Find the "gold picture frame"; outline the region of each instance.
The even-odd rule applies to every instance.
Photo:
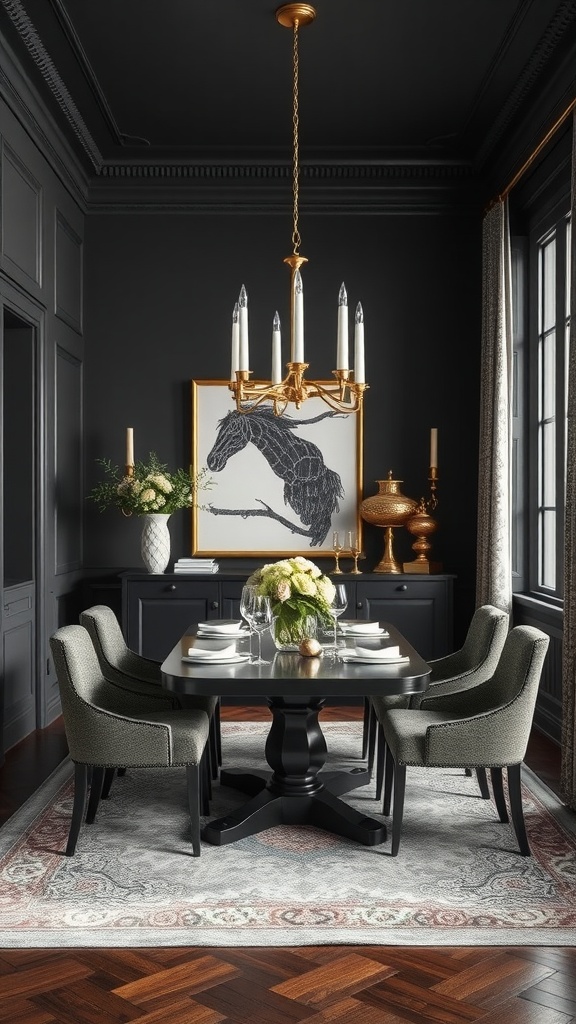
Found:
[[[272,558],[300,555],[313,558],[333,555],[333,533],[337,530],[346,550],[350,533],[356,534],[358,548],[362,548],[362,521],[358,510],[362,499],[363,427],[362,412],[346,414],[331,411],[320,398],[309,398],[298,411],[293,407],[278,418],[266,403],[249,413],[237,412],[226,380],[191,380],[192,417],[191,460],[194,473],[206,467],[214,486],[199,496],[200,506],[192,509],[192,555],[221,557],[248,556]]]

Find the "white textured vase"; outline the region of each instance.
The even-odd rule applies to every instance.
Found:
[[[164,573],[170,558],[171,539],[168,526],[169,514],[147,514],[142,517],[143,521],[141,540],[141,555],[146,568],[149,573]]]

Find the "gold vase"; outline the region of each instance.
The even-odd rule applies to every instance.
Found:
[[[418,503],[413,499],[403,495],[400,489],[400,484],[404,481],[392,479],[392,470],[390,470],[387,479],[376,481],[379,488],[378,493],[363,500],[360,506],[360,514],[364,520],[385,530],[384,553],[382,559],[373,571],[377,573],[402,573],[403,569],[402,564],[395,558],[393,550],[393,528],[403,526],[414,511]]]

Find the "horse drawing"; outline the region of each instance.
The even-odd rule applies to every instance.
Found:
[[[252,442],[267,461],[274,474],[284,481],[284,502],[294,510],[306,529],[300,528],[272,510],[262,502],[266,510],[234,510],[233,515],[267,515],[281,522],[294,532],[300,533],[309,538],[310,546],[321,545],[329,532],[333,513],[339,510],[339,500],[344,494],[340,476],[325,465],[322,453],[318,446],[296,433],[298,426],[315,422],[337,413],[327,412],[308,420],[295,420],[288,416],[276,416],[271,407],[259,407],[247,414],[232,410],[219,420],[216,440],[207,458],[208,470],[215,472],[221,471],[231,457]],[[212,509],[213,514],[231,514],[223,510]]]

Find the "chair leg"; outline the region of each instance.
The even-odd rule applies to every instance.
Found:
[[[520,849],[521,856],[530,856],[531,852],[525,827],[521,791],[521,764],[507,766],[508,787],[511,813],[513,825]]]
[[[110,791],[116,770],[115,768],[106,768],[104,774],[104,778],[101,795],[101,799],[106,799],[109,797]],[[120,774],[121,769],[118,769],[118,774]]]
[[[93,765],[90,789],[90,794],[86,816],[86,823],[91,824],[94,822],[98,808],[102,792],[105,773],[105,768]]]
[[[504,823],[508,823],[509,819],[504,795],[503,784],[502,768],[491,768],[490,770],[493,794],[500,822]]]
[[[219,765],[218,760],[216,729],[216,722],[213,714],[210,719],[209,732],[209,742],[210,764],[211,776],[214,781],[218,778],[218,769]]]
[[[367,767],[371,777],[373,772],[375,756],[376,738],[378,719],[375,710],[371,704],[370,708],[368,734],[368,748]]]
[[[473,773],[472,769],[470,768],[466,768],[465,770],[465,774],[467,777],[471,777]]]
[[[362,745],[361,758],[366,759],[368,751],[369,719],[370,721],[371,703],[369,697],[364,697],[363,731],[362,734]]]
[[[200,856],[200,766],[197,764],[188,764],[186,767],[188,800],[191,823],[192,847],[194,856]]]
[[[222,765],[222,755],[221,732],[221,715],[220,711],[221,707],[221,698],[218,698],[213,716],[215,724],[216,747],[217,751],[217,763],[219,767]]]
[[[88,765],[76,762],[74,769],[74,794],[72,815],[66,849],[66,856],[71,856],[74,854],[81,825],[84,815],[87,794],[88,782]]]
[[[383,728],[380,722],[377,722],[377,728],[376,751],[376,799],[380,800],[382,796],[384,778],[385,760],[385,755],[386,745],[384,737]]]
[[[120,778],[120,776],[124,776],[126,773],[126,767],[122,767],[117,769],[117,774]]]
[[[486,769],[482,767],[476,769],[477,780],[480,788],[481,796],[484,799],[490,799],[490,793],[488,785],[486,773]]]
[[[406,769],[406,765],[402,764],[394,764],[394,789],[391,855],[396,856],[399,850],[405,792]]]
[[[205,750],[202,758],[201,765],[201,776],[200,780],[202,808],[202,813],[207,816],[210,814],[210,796],[211,782],[209,761]]]
[[[382,813],[386,816],[390,814],[390,810],[392,791],[392,785],[395,773],[394,761],[389,747],[385,740],[383,732],[382,733],[382,744],[385,749],[384,786],[384,793]]]

